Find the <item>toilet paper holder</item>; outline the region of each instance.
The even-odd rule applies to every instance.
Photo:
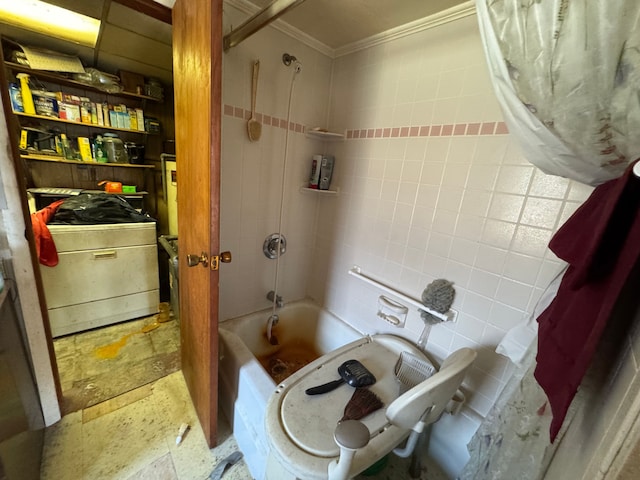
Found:
[[[405,324],[408,311],[408,307],[388,298],[381,294],[378,298],[378,309],[377,316],[391,324],[399,328],[403,328]]]

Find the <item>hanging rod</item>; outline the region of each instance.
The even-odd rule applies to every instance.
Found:
[[[291,9],[303,3],[306,0],[275,0],[260,11],[255,14],[239,26],[223,37],[223,48],[225,51],[237,45],[247,38],[261,29]]]
[[[425,311],[444,321],[455,321],[457,317],[457,311],[450,309],[447,312],[443,313],[433,310],[427,307],[422,303],[416,299],[409,296],[363,273],[360,267],[355,264],[348,272],[349,274],[358,278],[369,284],[377,287],[384,291],[393,295],[416,308],[419,311]]]

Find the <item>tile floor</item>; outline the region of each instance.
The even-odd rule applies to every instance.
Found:
[[[54,346],[64,400],[63,409],[65,413],[70,413],[99,403],[156,380],[180,369],[180,334],[178,321],[174,320],[162,323],[156,323],[156,315],[54,339]]]
[[[41,474],[41,480],[139,480],[206,480],[219,462],[238,449],[227,422],[222,416],[219,420],[219,446],[210,451],[200,427],[181,372],[178,371],[147,385],[97,405],[68,414],[59,423],[46,429]],[[244,461],[240,461],[226,470],[223,480],[246,480],[251,478]],[[184,422],[192,426],[179,446],[175,441],[179,427]]]
[[[156,381],[94,406],[68,414],[60,422],[46,429],[40,480],[206,480],[217,465],[239,448],[223,415],[219,415],[219,446],[210,450],[200,427],[181,370]],[[403,459],[390,455],[388,464],[380,473],[370,476],[359,475],[357,480],[408,480],[409,459]],[[248,480],[252,478],[244,461],[240,461],[225,470],[222,480]],[[430,464],[428,476],[425,469],[420,479],[442,480],[446,477]],[[188,423],[191,427],[179,446],[174,442],[181,423]]]

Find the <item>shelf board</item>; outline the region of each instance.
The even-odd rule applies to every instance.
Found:
[[[154,165],[143,164],[115,163],[88,162],[77,160],[71,160],[63,157],[51,155],[41,155],[37,154],[25,155],[21,154],[20,158],[28,160],[45,161],[50,162],[71,164],[80,165],[102,166],[111,167],[138,168],[155,168]]]
[[[28,188],[27,191],[33,195],[39,195],[43,197],[70,197],[78,195],[82,193],[116,195],[126,197],[142,197],[149,194],[145,191],[132,192],[130,193],[118,192],[106,192],[102,190],[80,189],[68,189],[76,191],[73,193],[56,193],[55,191],[47,192],[43,192],[38,188]]]
[[[306,135],[309,137],[325,140],[340,141],[344,140],[345,136],[344,134],[340,133],[321,130],[316,130],[312,129],[306,131]]]
[[[149,96],[128,92],[109,93],[94,86],[83,83],[66,77],[60,74],[54,72],[39,70],[35,70],[23,65],[18,64],[11,62],[5,62],[6,67],[13,71],[27,73],[34,76],[48,81],[66,85],[71,87],[89,90],[107,95],[118,97],[138,99],[139,100],[148,100],[160,103],[163,101],[162,100]]]
[[[339,195],[339,188],[328,190],[313,189],[305,186],[301,186],[299,190],[302,193],[308,193],[323,196],[335,196]]]
[[[149,133],[145,131],[136,130],[113,127],[94,124],[90,124],[52,117],[33,114],[29,114],[21,112],[14,112],[13,113],[18,116],[37,119],[39,120],[56,122],[91,128],[124,132],[140,134],[145,135],[149,135]]]

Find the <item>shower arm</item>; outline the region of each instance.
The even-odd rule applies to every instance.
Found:
[[[288,11],[303,3],[306,0],[274,0],[273,2],[260,11],[255,14],[239,26],[223,37],[223,48],[225,51],[237,45],[250,36],[275,20]]]

